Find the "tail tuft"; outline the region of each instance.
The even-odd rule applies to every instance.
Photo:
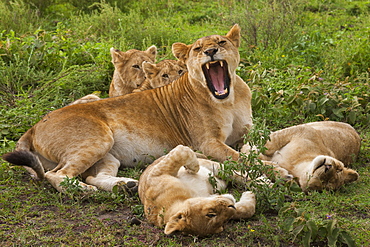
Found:
[[[8,153],[4,154],[2,157],[4,160],[12,164],[19,166],[24,166],[32,168],[36,173],[39,180],[40,179],[44,179],[45,175],[44,169],[38,157],[31,152],[27,150],[15,150],[15,151]]]

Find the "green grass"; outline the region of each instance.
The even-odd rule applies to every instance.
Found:
[[[266,194],[272,202],[285,195],[286,201],[271,208],[258,208],[255,216],[248,220],[229,222],[224,232],[205,238],[177,234],[165,237],[163,230],[148,224],[142,214],[143,210],[137,196],[132,198],[122,194],[99,192],[90,194],[74,193],[60,194],[49,183],[34,181],[23,168],[13,166],[2,161],[0,165],[0,246],[121,246],[125,245],[140,246],[303,246],[307,234],[312,233],[311,224],[321,227],[336,223],[332,229],[348,233],[358,246],[369,246],[370,150],[370,114],[369,95],[370,79],[369,26],[370,2],[337,0],[326,1],[306,0],[269,1],[265,0],[249,1],[161,1],[118,1],[108,0],[97,3],[91,0],[70,1],[62,0],[40,1],[0,0],[0,133],[0,155],[13,149],[19,137],[49,111],[59,108],[84,95],[97,91],[106,98],[113,70],[109,50],[111,46],[123,50],[132,48],[143,49],[155,44],[159,51],[159,60],[173,58],[170,45],[175,42],[193,43],[199,37],[212,34],[225,34],[235,22],[242,27],[241,62],[238,73],[251,87],[253,94],[252,106],[255,122],[260,128],[274,130],[306,122],[326,119],[347,122],[354,126],[363,139],[359,160],[352,166],[360,173],[360,180],[335,192],[309,193],[294,192],[287,186],[278,187]],[[319,235],[310,246],[327,246],[329,242],[325,234]],[[120,175],[127,175],[138,178],[142,170],[138,169],[120,171]],[[338,246],[345,246],[344,239],[338,237]],[[267,199],[257,195],[259,202]],[[139,219],[142,223],[138,226],[135,219]],[[291,225],[289,219],[296,220]]]

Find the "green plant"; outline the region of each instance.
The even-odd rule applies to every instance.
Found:
[[[76,177],[70,178],[67,175],[59,185],[65,189],[67,193],[73,193],[82,191],[82,187],[79,182],[79,181]]]
[[[351,247],[356,245],[351,236],[344,230],[338,227],[337,224],[338,223],[336,219],[332,219],[332,215],[327,215],[325,220],[321,221],[313,219],[310,214],[303,209],[297,208],[293,203],[280,209],[279,213],[280,219],[280,225],[283,230],[288,232],[293,235],[292,242],[294,242],[298,239],[300,239],[305,247],[310,247],[312,242],[319,241],[323,241],[325,240],[328,246],[333,247],[337,246],[337,243],[341,243],[346,244]]]
[[[245,141],[249,147],[253,147],[248,154],[240,153],[240,157],[238,161],[228,160],[223,163],[222,167],[217,176],[223,180],[233,185],[234,188],[238,188],[237,191],[242,191],[251,190],[257,195],[257,204],[256,208],[261,212],[272,210],[273,211],[277,211],[284,205],[285,197],[295,191],[301,191],[297,185],[284,181],[276,175],[271,166],[264,164],[258,157],[265,149],[264,145],[269,138],[268,136],[270,132],[265,126],[265,122],[255,119],[256,124],[254,126],[245,137]],[[209,181],[215,186],[215,179],[211,176]]]

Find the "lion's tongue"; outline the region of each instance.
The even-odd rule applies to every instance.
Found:
[[[220,95],[225,93],[224,88],[225,88],[224,77],[225,79],[223,67],[219,66],[211,66],[209,70],[209,74],[213,85],[215,89]]]

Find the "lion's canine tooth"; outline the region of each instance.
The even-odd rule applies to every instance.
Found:
[[[206,66],[208,70],[209,68],[209,63],[206,63]]]
[[[220,61],[220,66],[223,67],[223,61]]]

